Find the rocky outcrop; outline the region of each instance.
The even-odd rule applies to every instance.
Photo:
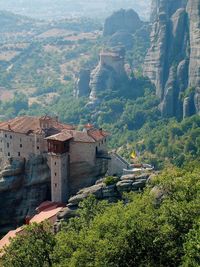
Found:
[[[106,36],[112,35],[118,31],[125,31],[132,34],[136,32],[142,25],[143,24],[138,15],[135,11],[131,9],[127,10],[121,9],[121,10],[114,12],[111,16],[107,18],[105,22],[104,27],[103,35]]]
[[[47,159],[41,156],[36,156],[30,158],[26,163],[24,159],[19,159],[11,158],[4,163],[1,169],[0,176],[0,235],[14,228],[23,223],[26,216],[29,215],[33,215],[35,212],[35,208],[45,200],[50,199],[50,171],[47,164]]]
[[[146,184],[150,183],[150,179],[153,173],[148,171],[144,172],[140,174],[135,173],[127,175],[123,175],[119,178],[114,178],[113,184],[106,185],[106,178],[101,179],[97,181],[95,185],[82,189],[75,195],[70,198],[66,207],[61,210],[57,217],[58,219],[55,225],[55,232],[59,231],[61,226],[61,221],[65,221],[73,217],[78,216],[77,210],[80,202],[82,201],[91,195],[95,196],[96,200],[106,200],[111,203],[116,202],[123,199],[123,194],[127,192],[142,192]]]
[[[150,78],[151,81],[155,84],[157,96],[160,98],[160,106],[163,116],[168,117],[175,116],[180,118],[184,116],[191,115],[200,111],[200,97],[199,93],[200,81],[200,10],[199,0],[152,0],[152,11],[151,20],[152,24],[151,39],[151,44],[144,63],[144,75]],[[195,92],[194,96],[190,95],[188,100],[184,100],[184,93],[188,87],[195,87]],[[195,104],[195,110],[192,108]]]
[[[119,90],[121,84],[129,79],[125,71],[124,64],[124,62],[125,52],[123,48],[115,48],[115,49],[103,51],[100,54],[100,59],[99,63],[95,69],[91,72],[90,81],[90,90],[91,88],[90,97],[90,101],[94,103],[98,100],[98,96],[103,94],[101,93],[106,93],[107,90]]]
[[[130,50],[133,46],[134,41],[133,39],[133,35],[130,33],[124,30],[122,31],[123,30],[119,31],[118,31],[111,36],[108,42],[109,47],[114,47],[119,45],[123,45],[126,49],[126,50]]]
[[[135,11],[131,9],[127,10],[122,9],[116,12],[115,12],[109,17],[105,20],[104,27],[103,35],[105,36],[107,41],[107,45],[110,47],[122,46],[127,50],[131,50],[133,47],[135,41],[135,37],[137,34],[137,40],[139,36],[139,38],[143,38],[144,31],[146,34],[145,39],[147,39],[148,34],[147,23],[141,21],[138,15]]]
[[[195,93],[194,100],[196,112],[199,113],[200,111],[200,4],[199,0],[188,0],[187,8],[186,10],[188,14],[189,19],[190,45],[190,52],[189,73],[189,82],[188,82],[190,87],[195,87]]]
[[[90,70],[85,69],[81,69],[78,75],[76,82],[74,91],[74,95],[76,98],[81,97],[88,97],[90,92],[89,81],[90,83]]]

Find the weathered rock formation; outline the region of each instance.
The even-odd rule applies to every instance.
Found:
[[[200,28],[200,5],[199,0],[152,0],[152,11],[151,20],[152,24],[151,41],[151,46],[148,51],[144,65],[144,75],[150,78],[151,81],[155,84],[157,95],[160,99],[161,103],[160,106],[163,116],[169,117],[174,116],[181,118],[183,116],[189,116],[200,111]],[[188,87],[195,87],[195,93],[187,95],[185,92]]]
[[[114,12],[111,16],[107,18],[105,22],[104,27],[103,35],[106,36],[112,35],[118,31],[125,31],[133,34],[134,33],[143,25],[143,23],[140,19],[138,15],[135,11],[131,9],[127,10],[121,9],[121,10]]]
[[[81,69],[78,75],[76,82],[74,91],[74,95],[76,98],[81,97],[88,97],[90,92],[89,81],[90,83],[90,70],[86,69]]]
[[[196,111],[196,112],[200,113],[200,4],[199,0],[188,0],[187,8],[186,10],[188,14],[189,18],[190,45],[190,52],[189,73],[189,82],[188,82],[190,87],[194,87],[196,88],[195,93],[194,100]]]
[[[117,180],[112,184],[107,186],[104,179],[97,180],[95,185],[82,189],[75,195],[69,199],[66,207],[62,209],[62,210],[58,215],[58,221],[55,225],[55,231],[59,231],[60,227],[60,222],[63,220],[67,220],[78,215],[77,211],[79,203],[91,195],[95,196],[96,200],[106,200],[111,203],[123,199],[123,193],[128,192],[141,192],[149,181],[153,173],[146,171],[148,172],[144,172],[140,174],[136,173],[135,174],[123,175],[119,178],[114,178]]]
[[[146,23],[140,20],[139,16],[138,15],[135,11],[131,9],[127,10],[122,9],[116,12],[115,12],[109,17],[105,20],[104,27],[103,35],[107,37],[107,44],[109,47],[122,46],[127,50],[131,50],[133,48],[134,42],[134,38],[135,34],[140,36],[142,34],[141,29],[145,29],[146,32]]]
[[[119,45],[123,45],[126,49],[126,50],[130,50],[133,46],[134,41],[133,40],[133,35],[130,33],[124,30],[122,31],[123,30],[119,31],[118,31],[111,36],[108,42],[109,47],[114,47]]]
[[[100,54],[100,59],[99,63],[95,69],[91,72],[90,81],[90,88],[91,90],[90,95],[90,99],[93,103],[97,100],[99,95],[108,90],[119,89],[120,87],[121,82],[128,79],[127,75],[124,68],[124,61],[125,51],[122,49],[114,49],[116,50],[106,51],[102,51]]]
[[[27,215],[33,215],[35,212],[35,208],[45,200],[50,199],[50,171],[45,158],[41,156],[37,156],[30,158],[26,163],[24,159],[19,160],[19,159],[10,158],[7,162],[3,163],[2,164],[0,175],[0,234],[4,233],[24,223],[24,220]]]

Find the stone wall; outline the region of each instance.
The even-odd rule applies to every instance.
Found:
[[[119,176],[122,175],[123,171],[123,169],[128,169],[129,167],[129,163],[127,162],[117,154],[115,153],[110,153],[111,160],[109,161],[108,168],[108,175],[112,175],[111,176],[115,175]]]
[[[12,157],[23,157],[27,159],[29,158],[30,154],[38,155],[47,152],[47,141],[45,140],[43,135],[32,135],[34,134],[29,135],[18,133],[7,131],[1,131],[0,134],[0,156],[5,158]]]

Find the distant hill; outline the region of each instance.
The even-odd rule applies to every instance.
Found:
[[[16,15],[10,12],[6,11],[0,11],[0,25],[1,25],[0,29],[0,33],[4,32],[14,32],[19,31],[26,30],[31,27],[34,22],[34,19],[28,18],[24,16],[20,15]]]
[[[35,0],[30,2],[30,0],[11,0],[7,1],[1,1],[0,6],[0,10],[7,10],[19,14],[36,18],[47,19],[60,19],[65,17],[74,16],[82,16],[104,18],[109,15],[114,11],[121,8],[132,8],[138,12],[142,18],[147,19],[149,15],[150,9],[150,4],[151,0],[131,0],[98,0],[94,1],[90,0],[61,0],[57,1],[51,0]]]

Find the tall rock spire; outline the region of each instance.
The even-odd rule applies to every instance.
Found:
[[[200,0],[152,0],[151,20],[152,24],[151,39],[151,46],[148,51],[145,61],[144,68],[144,75],[150,78],[151,81],[155,84],[157,96],[160,98],[160,106],[163,116],[168,117],[174,116],[179,117],[183,116],[183,110],[187,111],[184,115],[188,116],[200,111],[200,28]],[[192,91],[186,89],[189,87],[195,87],[195,94],[190,92]],[[184,101],[188,96],[190,100]],[[190,105],[185,108],[184,105]],[[194,107],[195,103],[196,110]]]

